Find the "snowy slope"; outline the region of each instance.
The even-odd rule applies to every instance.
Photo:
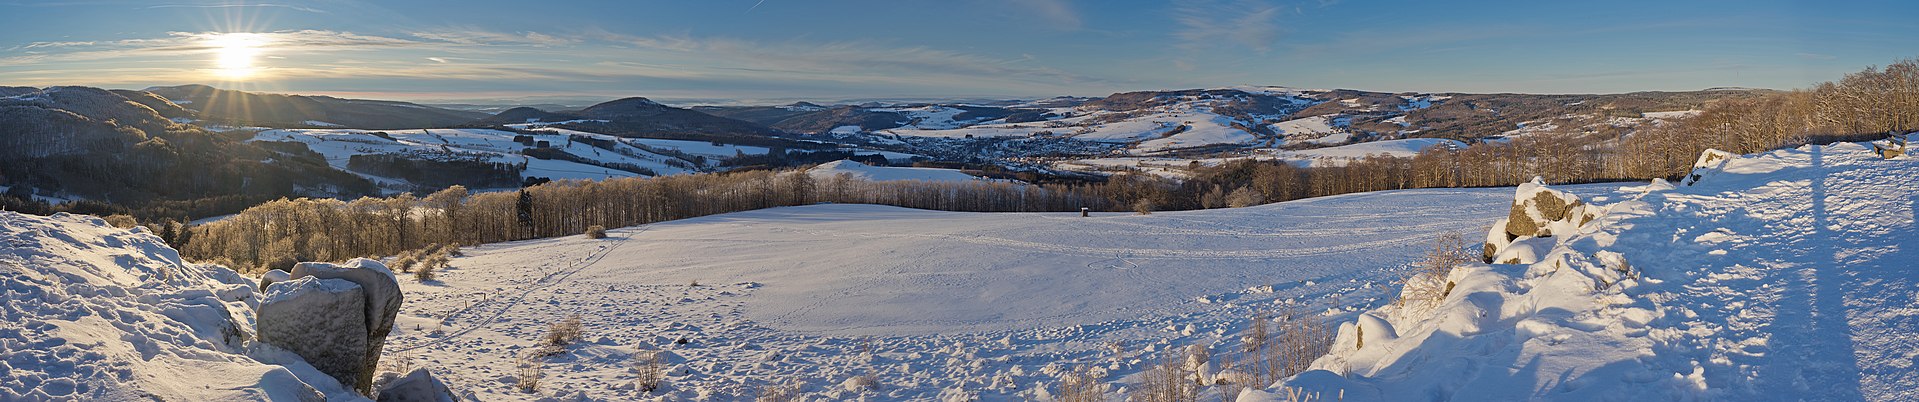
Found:
[[[1282,159],[1293,160],[1323,160],[1332,164],[1343,164],[1343,160],[1358,159],[1373,155],[1386,155],[1395,157],[1408,158],[1415,156],[1422,150],[1436,146],[1454,147],[1456,149],[1462,149],[1467,145],[1457,140],[1432,138],[1408,138],[1410,139],[1385,140],[1331,147],[1294,151],[1279,151],[1275,153]]]
[[[1334,353],[1315,362],[1315,368],[1285,384],[1325,395],[1344,394],[1347,401],[1448,400],[1919,400],[1919,393],[1919,243],[1914,211],[1919,209],[1919,159],[1882,160],[1860,144],[1842,144],[1811,146],[1709,162],[1696,185],[1673,187],[1662,182],[1639,188],[1641,194],[1600,208],[1608,212],[1580,228],[1577,235],[1543,239],[1539,263],[1473,266],[1453,272],[1457,290],[1431,313],[1384,308],[1369,312],[1365,332],[1343,327]]]
[[[1511,189],[1445,189],[1351,194],[1238,209],[1082,216],[1075,213],[952,213],[866,205],[821,205],[742,212],[613,230],[609,239],[561,238],[468,247],[434,283],[405,282],[407,305],[387,351],[445,371],[454,388],[473,390],[486,400],[536,399],[545,394],[605,400],[744,400],[780,383],[819,400],[940,400],[943,396],[989,400],[1038,400],[1063,368],[1084,363],[1108,372],[1105,380],[1125,387],[1160,351],[1202,342],[1229,349],[1255,312],[1291,305],[1338,319],[1384,302],[1385,287],[1435,234],[1449,230],[1480,231],[1503,211]],[[514,356],[531,348],[543,328],[568,314],[582,314],[588,341],[544,362],[547,385],[539,396],[511,389]],[[670,368],[665,390],[645,395],[633,389],[632,354],[639,350],[666,350]],[[877,390],[850,392],[840,385],[854,376],[871,374],[881,383]],[[1588,186],[1577,191],[1607,191],[1608,186]]]
[[[219,266],[184,263],[175,251],[146,231],[115,229],[96,217],[62,214],[46,217],[0,212],[0,373],[0,401],[71,400],[165,400],[169,401],[304,400],[364,400],[291,354],[249,340],[253,328],[254,281]]]
[[[844,174],[853,178],[874,181],[888,181],[911,180],[945,182],[958,182],[986,180],[980,177],[969,175],[961,171],[950,169],[906,167],[872,166],[848,160],[840,160],[819,165],[807,170],[807,174],[817,179],[829,179]]]
[[[559,179],[598,179],[639,176],[641,174],[570,161],[537,159],[518,154],[526,146],[512,141],[518,133],[488,129],[432,129],[398,130],[316,129],[262,130],[251,141],[289,141],[305,143],[308,148],[325,156],[329,164],[346,172],[350,156],[365,154],[405,154],[422,158],[479,158],[498,163],[526,164],[523,176]],[[694,171],[678,164],[668,162],[674,158],[622,144],[619,151],[601,149],[585,143],[568,141],[569,134],[605,139],[616,138],[598,134],[570,131],[551,131],[546,135],[532,135],[536,141],[545,141],[564,152],[591,160],[644,167],[660,174],[679,174]],[[377,136],[374,132],[385,133],[390,139]],[[370,177],[384,181],[395,181],[387,178]]]

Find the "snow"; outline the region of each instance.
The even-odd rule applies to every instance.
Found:
[[[1396,157],[1409,158],[1415,156],[1422,150],[1436,146],[1453,147],[1461,150],[1467,145],[1457,140],[1434,138],[1408,138],[1410,139],[1387,140],[1368,142],[1332,147],[1294,151],[1286,151],[1281,154],[1299,158],[1320,158],[1357,159],[1372,155],[1381,154]]]
[[[512,140],[519,133],[487,129],[424,129],[390,130],[326,129],[286,129],[263,131],[255,134],[251,141],[291,141],[304,143],[312,150],[325,156],[329,165],[345,172],[351,155],[372,154],[405,154],[422,158],[479,158],[498,163],[527,164],[522,176],[558,179],[599,179],[640,176],[636,173],[564,160],[546,160],[519,155],[519,151],[527,147]],[[656,154],[628,145],[618,145],[625,153],[601,149],[585,143],[568,141],[568,135],[580,135],[618,141],[617,137],[567,130],[545,129],[552,134],[534,134],[535,141],[547,141],[555,148],[587,159],[645,167],[661,174],[683,174],[694,170],[667,163],[672,157]],[[398,181],[355,172],[360,175],[386,182]],[[385,133],[390,139],[377,136],[374,132]]]
[[[99,218],[61,213],[43,217],[0,211],[0,347],[0,366],[7,374],[0,378],[0,400],[328,400],[339,401],[364,400],[289,353],[249,340],[259,296],[251,280],[219,266],[186,263],[157,237],[143,231],[112,228]]]
[[[1642,116],[1646,118],[1657,119],[1676,119],[1693,117],[1698,115],[1704,111],[1698,110],[1684,110],[1682,111],[1648,112],[1642,113]]]
[[[960,182],[986,180],[985,178],[969,175],[960,171],[951,169],[903,167],[871,166],[848,160],[840,160],[819,165],[807,170],[805,173],[817,179],[829,179],[843,174],[858,179],[873,181],[890,181],[911,180],[941,182]]]
[[[1345,142],[1347,137],[1342,131],[1335,129],[1331,119],[1335,116],[1322,115],[1289,120],[1269,125],[1271,129],[1285,136],[1288,143],[1312,143],[1335,144]]]
[[[308,126],[321,127],[344,127],[343,125],[321,121],[311,120],[308,120],[301,123]]]
[[[1919,209],[1918,164],[1910,157],[1883,161],[1859,143],[1838,143],[1741,156],[1706,164],[1696,184],[1676,187],[1663,181],[1620,189],[1616,203],[1588,205],[1605,213],[1573,234],[1532,244],[1536,263],[1507,265],[1472,264],[1448,277],[1458,288],[1431,311],[1383,307],[1365,313],[1396,328],[1397,337],[1373,340],[1355,348],[1353,325],[1343,326],[1333,353],[1313,363],[1318,370],[1301,374],[1283,384],[1323,395],[1343,394],[1346,401],[1455,399],[1516,400],[1911,400],[1919,398],[1919,308],[1919,276],[1911,270],[1919,254],[1915,209]]]
[[[958,395],[988,400],[1039,400],[1065,366],[1088,363],[1109,372],[1105,380],[1124,385],[1163,351],[1201,342],[1229,350],[1251,316],[1283,306],[1326,312],[1335,320],[1386,302],[1386,287],[1437,233],[1450,230],[1481,231],[1488,220],[1504,215],[1511,188],[1414,190],[1342,195],[1244,208],[1137,215],[1129,213],[958,213],[846,204],[775,208],[611,230],[609,239],[559,238],[467,247],[431,284],[402,280],[407,301],[386,352],[444,370],[449,387],[474,391],[482,400],[529,400],[557,394],[604,400],[743,400],[777,384],[789,384],[811,399],[932,400]],[[545,327],[570,313],[583,315],[587,340],[546,361],[543,393],[527,395],[511,388],[513,356],[530,349]],[[669,351],[666,387],[645,396],[633,388],[632,355],[641,350]],[[841,386],[860,375],[873,375],[880,386],[862,394]],[[1608,191],[1612,186],[1583,186],[1574,192]]]

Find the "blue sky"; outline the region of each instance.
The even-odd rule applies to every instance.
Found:
[[[1503,1],[1499,2],[1264,0],[1102,1],[1083,0],[806,1],[792,0],[610,1],[378,1],[335,0],[288,2],[65,0],[0,2],[9,25],[0,36],[0,85],[86,85],[125,88],[194,83],[253,90],[400,99],[606,98],[641,95],[679,103],[757,102],[878,98],[998,98],[1104,94],[1118,91],[1256,85],[1406,91],[1601,93],[1736,86],[1790,89],[1836,78],[1865,67],[1917,56],[1919,2],[1697,1],[1621,2]]]

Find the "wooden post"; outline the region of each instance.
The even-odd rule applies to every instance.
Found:
[[[1090,208],[1088,207],[1082,207],[1080,210],[1082,218],[1083,217],[1089,217],[1090,215]]]

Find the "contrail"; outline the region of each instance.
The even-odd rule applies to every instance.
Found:
[[[761,5],[762,5],[767,1],[765,0],[759,0],[754,6],[750,7],[747,11],[747,13],[749,13]]]

